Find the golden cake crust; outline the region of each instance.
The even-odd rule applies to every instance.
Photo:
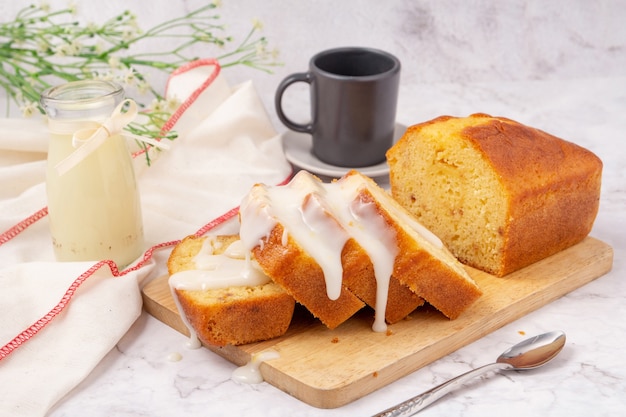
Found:
[[[380,215],[385,219],[386,223],[395,229],[398,248],[398,254],[395,259],[393,277],[408,288],[418,296],[424,299],[450,319],[455,319],[478,299],[483,294],[481,290],[445,247],[438,249],[436,255],[417,239],[410,225],[403,222],[401,218],[393,215],[394,207],[397,211],[404,210],[398,203],[384,194],[371,179],[365,178],[370,187],[361,191],[361,200],[376,204]]]
[[[289,237],[285,245],[283,242],[284,228],[279,222],[272,230],[270,234],[263,239],[262,243],[251,250],[255,257],[267,275],[280,285],[298,302],[303,305],[328,328],[333,329],[348,319],[364,306],[363,302],[343,285],[339,297],[335,300],[328,299],[326,289],[326,284],[323,271],[314,259],[301,248],[299,244]],[[366,255],[362,253],[360,261],[362,263],[368,260]],[[345,249],[342,258],[346,255]]]
[[[217,346],[246,344],[282,336],[287,330],[294,312],[295,300],[273,281],[263,285],[244,287],[233,287],[200,291],[181,290],[175,289],[181,307],[189,323],[197,333],[199,339],[206,344]],[[200,250],[206,237],[189,236],[183,239],[172,251],[168,260],[168,271],[170,275],[182,271],[196,269],[193,258]],[[223,249],[239,238],[235,235],[213,237],[220,242]],[[222,252],[218,249],[216,253]]]
[[[465,118],[443,116],[408,128],[405,134],[387,154],[389,164],[392,195],[442,239],[462,262],[499,276],[503,276],[580,242],[590,231],[598,211],[602,165],[600,159],[590,151],[542,131],[502,117],[494,117],[484,114],[475,114]],[[442,184],[430,189],[435,180],[426,176],[427,169],[414,168],[427,163],[441,167],[439,172],[444,176],[469,175],[471,167],[463,165],[463,161],[433,157],[427,162],[430,157],[426,150],[431,142],[438,143],[440,153],[446,152],[446,147],[467,146],[486,166],[493,178],[486,184],[468,182],[456,192],[466,196],[483,187],[492,187],[495,197],[484,204],[503,204],[497,211],[498,216],[497,239],[502,239],[490,261],[473,255],[471,245],[481,246],[482,242],[461,239],[453,233],[451,223],[463,221],[462,217],[472,215],[459,197],[455,206],[443,207],[427,197],[420,195],[419,188],[428,189],[428,193],[447,193]],[[483,236],[481,232],[467,231],[476,235],[477,239]],[[485,222],[481,220],[474,223],[477,227]],[[442,220],[447,214],[449,225]]]

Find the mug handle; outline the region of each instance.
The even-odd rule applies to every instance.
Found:
[[[304,124],[295,123],[284,114],[282,107],[282,101],[283,95],[288,86],[296,82],[305,82],[309,84],[314,80],[310,72],[304,73],[295,73],[288,76],[279,84],[275,96],[275,106],[277,114],[283,124],[292,130],[299,132],[312,134],[312,123]]]

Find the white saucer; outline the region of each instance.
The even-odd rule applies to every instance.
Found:
[[[343,167],[331,165],[321,161],[313,155],[311,150],[312,146],[312,138],[310,134],[296,132],[289,130],[282,135],[283,148],[287,160],[297,167],[304,169],[314,174],[323,175],[331,177],[340,177],[349,171],[353,169],[358,171],[364,175],[371,177],[380,177],[388,174],[389,168],[386,161],[381,162],[380,164],[363,167]],[[396,124],[394,135],[394,143],[405,133],[407,126],[397,123]]]

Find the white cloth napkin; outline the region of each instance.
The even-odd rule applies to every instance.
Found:
[[[222,232],[237,230],[236,208],[244,195],[255,182],[278,184],[289,178],[291,169],[282,152],[280,137],[274,129],[250,81],[231,89],[213,60],[195,61],[171,75],[166,94],[183,102],[172,120],[171,128],[180,134],[168,151],[159,152],[149,168],[141,154],[135,158],[142,204],[147,245],[146,260],[116,276],[107,264],[88,262],[55,262],[52,250],[45,208],[45,162],[47,147],[47,132],[42,120],[0,119],[0,264],[0,416],[43,416],[61,398],[85,378],[109,350],[115,345],[141,313],[140,287],[149,280],[166,273],[165,262],[174,242],[188,235],[209,230],[213,225],[222,223],[222,214],[229,213],[230,220],[219,226]]]

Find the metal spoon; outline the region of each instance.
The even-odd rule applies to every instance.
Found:
[[[406,417],[415,414],[433,403],[467,381],[475,377],[491,371],[512,370],[524,370],[533,369],[543,365],[555,357],[562,349],[566,340],[565,332],[559,331],[552,331],[525,340],[513,346],[504,352],[497,358],[496,363],[483,366],[456,377],[434,388],[386,410],[372,417]]]

